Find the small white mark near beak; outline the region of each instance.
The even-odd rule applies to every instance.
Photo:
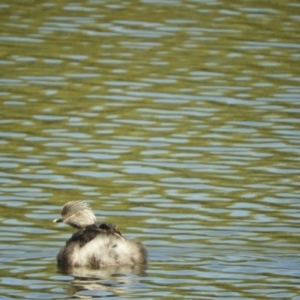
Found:
[[[56,219],[54,219],[53,222],[58,223],[58,222],[62,222],[64,221],[60,218]]]

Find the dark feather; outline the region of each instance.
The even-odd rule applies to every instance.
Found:
[[[107,234],[112,234],[116,236],[122,237],[121,233],[118,229],[116,225],[108,223],[103,223],[99,224],[96,224],[90,225],[77,231],[77,232],[73,234],[71,238],[67,241],[66,245],[68,245],[71,243],[78,242],[81,248],[83,246],[92,240],[98,235],[100,234],[104,234],[109,235]]]

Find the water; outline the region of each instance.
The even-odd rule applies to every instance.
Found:
[[[299,33],[300,5],[292,0],[275,2],[241,1],[234,3],[227,1],[64,1],[1,2],[0,66],[0,223],[0,299],[97,299],[101,298],[120,299],[128,298],[147,299],[300,299],[299,195],[300,111]],[[64,203],[72,200],[84,200],[91,204],[99,220],[116,223],[125,237],[134,238],[144,243],[149,252],[149,263],[146,269],[125,267],[102,270],[80,270],[73,274],[62,274],[56,269],[55,255],[73,232],[71,228],[53,223]]]

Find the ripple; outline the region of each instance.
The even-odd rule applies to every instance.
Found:
[[[279,7],[277,3],[244,2],[227,4],[216,1],[190,1],[184,4],[177,1],[151,1],[114,3],[92,0],[87,3],[70,3],[63,0],[60,4],[38,3],[33,8],[25,5],[2,4],[3,16],[0,20],[3,30],[1,41],[2,57],[1,100],[0,183],[1,230],[0,259],[0,294],[5,298],[45,298],[49,299],[110,297],[115,298],[250,299],[299,298],[299,234],[298,221],[300,217],[299,195],[299,74],[298,70],[299,46],[298,6],[289,0]],[[87,201],[93,208],[100,221],[116,223],[124,236],[142,241],[149,251],[149,263],[147,269],[121,268],[101,270],[75,270],[69,275],[56,268],[55,256],[74,231],[63,224],[57,225],[51,221],[59,215],[63,203],[75,200]]]

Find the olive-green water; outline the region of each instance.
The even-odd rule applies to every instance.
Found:
[[[300,58],[300,3],[295,0],[261,1],[249,0],[235,1],[219,0],[169,1],[143,0],[113,1],[105,0],[57,1],[49,0],[13,1],[3,0],[0,7],[0,299],[207,299],[300,299]],[[145,270],[127,268],[102,270],[84,273],[62,274],[56,268],[55,255],[74,231],[70,227],[53,223],[64,203],[72,200],[81,200],[89,202],[100,220],[117,224],[124,236],[142,241],[149,251],[149,264]]]

